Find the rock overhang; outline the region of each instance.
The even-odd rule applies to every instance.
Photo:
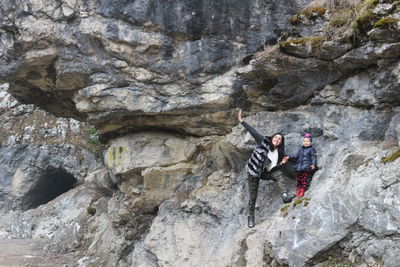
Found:
[[[23,3],[6,1],[2,13],[10,12],[1,23],[0,35],[4,45],[0,47],[1,77],[10,83],[10,92],[23,103],[33,103],[58,116],[72,117],[83,121],[87,120],[99,127],[101,133],[112,135],[107,129],[130,129],[142,123],[142,127],[177,128],[183,132],[199,136],[227,133],[236,120],[230,115],[235,107],[245,105],[240,93],[242,80],[234,73],[236,59],[259,48],[263,42],[277,38],[276,33],[271,32],[266,25],[272,24],[284,27],[284,17],[276,17],[276,21],[265,21],[261,13],[253,10],[253,1],[239,1],[226,10],[230,15],[218,12],[225,7],[217,1],[204,1],[198,4],[181,2],[160,3],[148,0],[140,7],[135,3],[117,3],[106,1],[82,3],[78,1],[65,1],[59,4],[48,1],[44,6],[34,1]],[[114,117],[114,121],[126,118],[118,127],[105,125]],[[266,10],[275,9],[274,5],[267,4],[262,7]],[[250,28],[244,27],[248,20],[255,24]],[[160,125],[155,117],[164,118]],[[179,125],[169,122],[180,121]],[[163,9],[161,13],[153,11]],[[203,127],[195,126],[202,123]]]

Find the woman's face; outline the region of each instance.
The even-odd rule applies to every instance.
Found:
[[[275,135],[272,139],[272,143],[274,147],[275,147],[279,146],[282,142],[282,135],[279,134]]]

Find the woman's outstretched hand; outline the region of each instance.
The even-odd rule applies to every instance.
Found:
[[[243,122],[242,115],[242,109],[239,109],[238,115],[238,119],[241,124]]]
[[[284,156],[281,162],[280,161],[280,165],[282,165],[286,164],[289,158],[289,156]]]

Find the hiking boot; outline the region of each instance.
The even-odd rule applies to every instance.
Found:
[[[293,199],[295,196],[296,195],[290,195],[286,192],[285,192],[281,194],[281,197],[284,203],[290,203]]]
[[[248,216],[248,226],[249,228],[253,228],[255,226],[254,217],[255,216],[252,215]]]

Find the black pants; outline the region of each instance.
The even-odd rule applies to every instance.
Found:
[[[249,194],[250,194],[248,206],[250,216],[254,216],[255,211],[255,207],[257,198],[260,179],[265,180],[272,180],[276,181],[280,191],[280,193],[287,192],[287,188],[286,179],[290,179],[289,178],[286,174],[293,172],[293,169],[288,166],[283,168],[282,168],[273,172],[264,172],[259,176],[261,177],[256,177],[249,175],[248,174]]]

